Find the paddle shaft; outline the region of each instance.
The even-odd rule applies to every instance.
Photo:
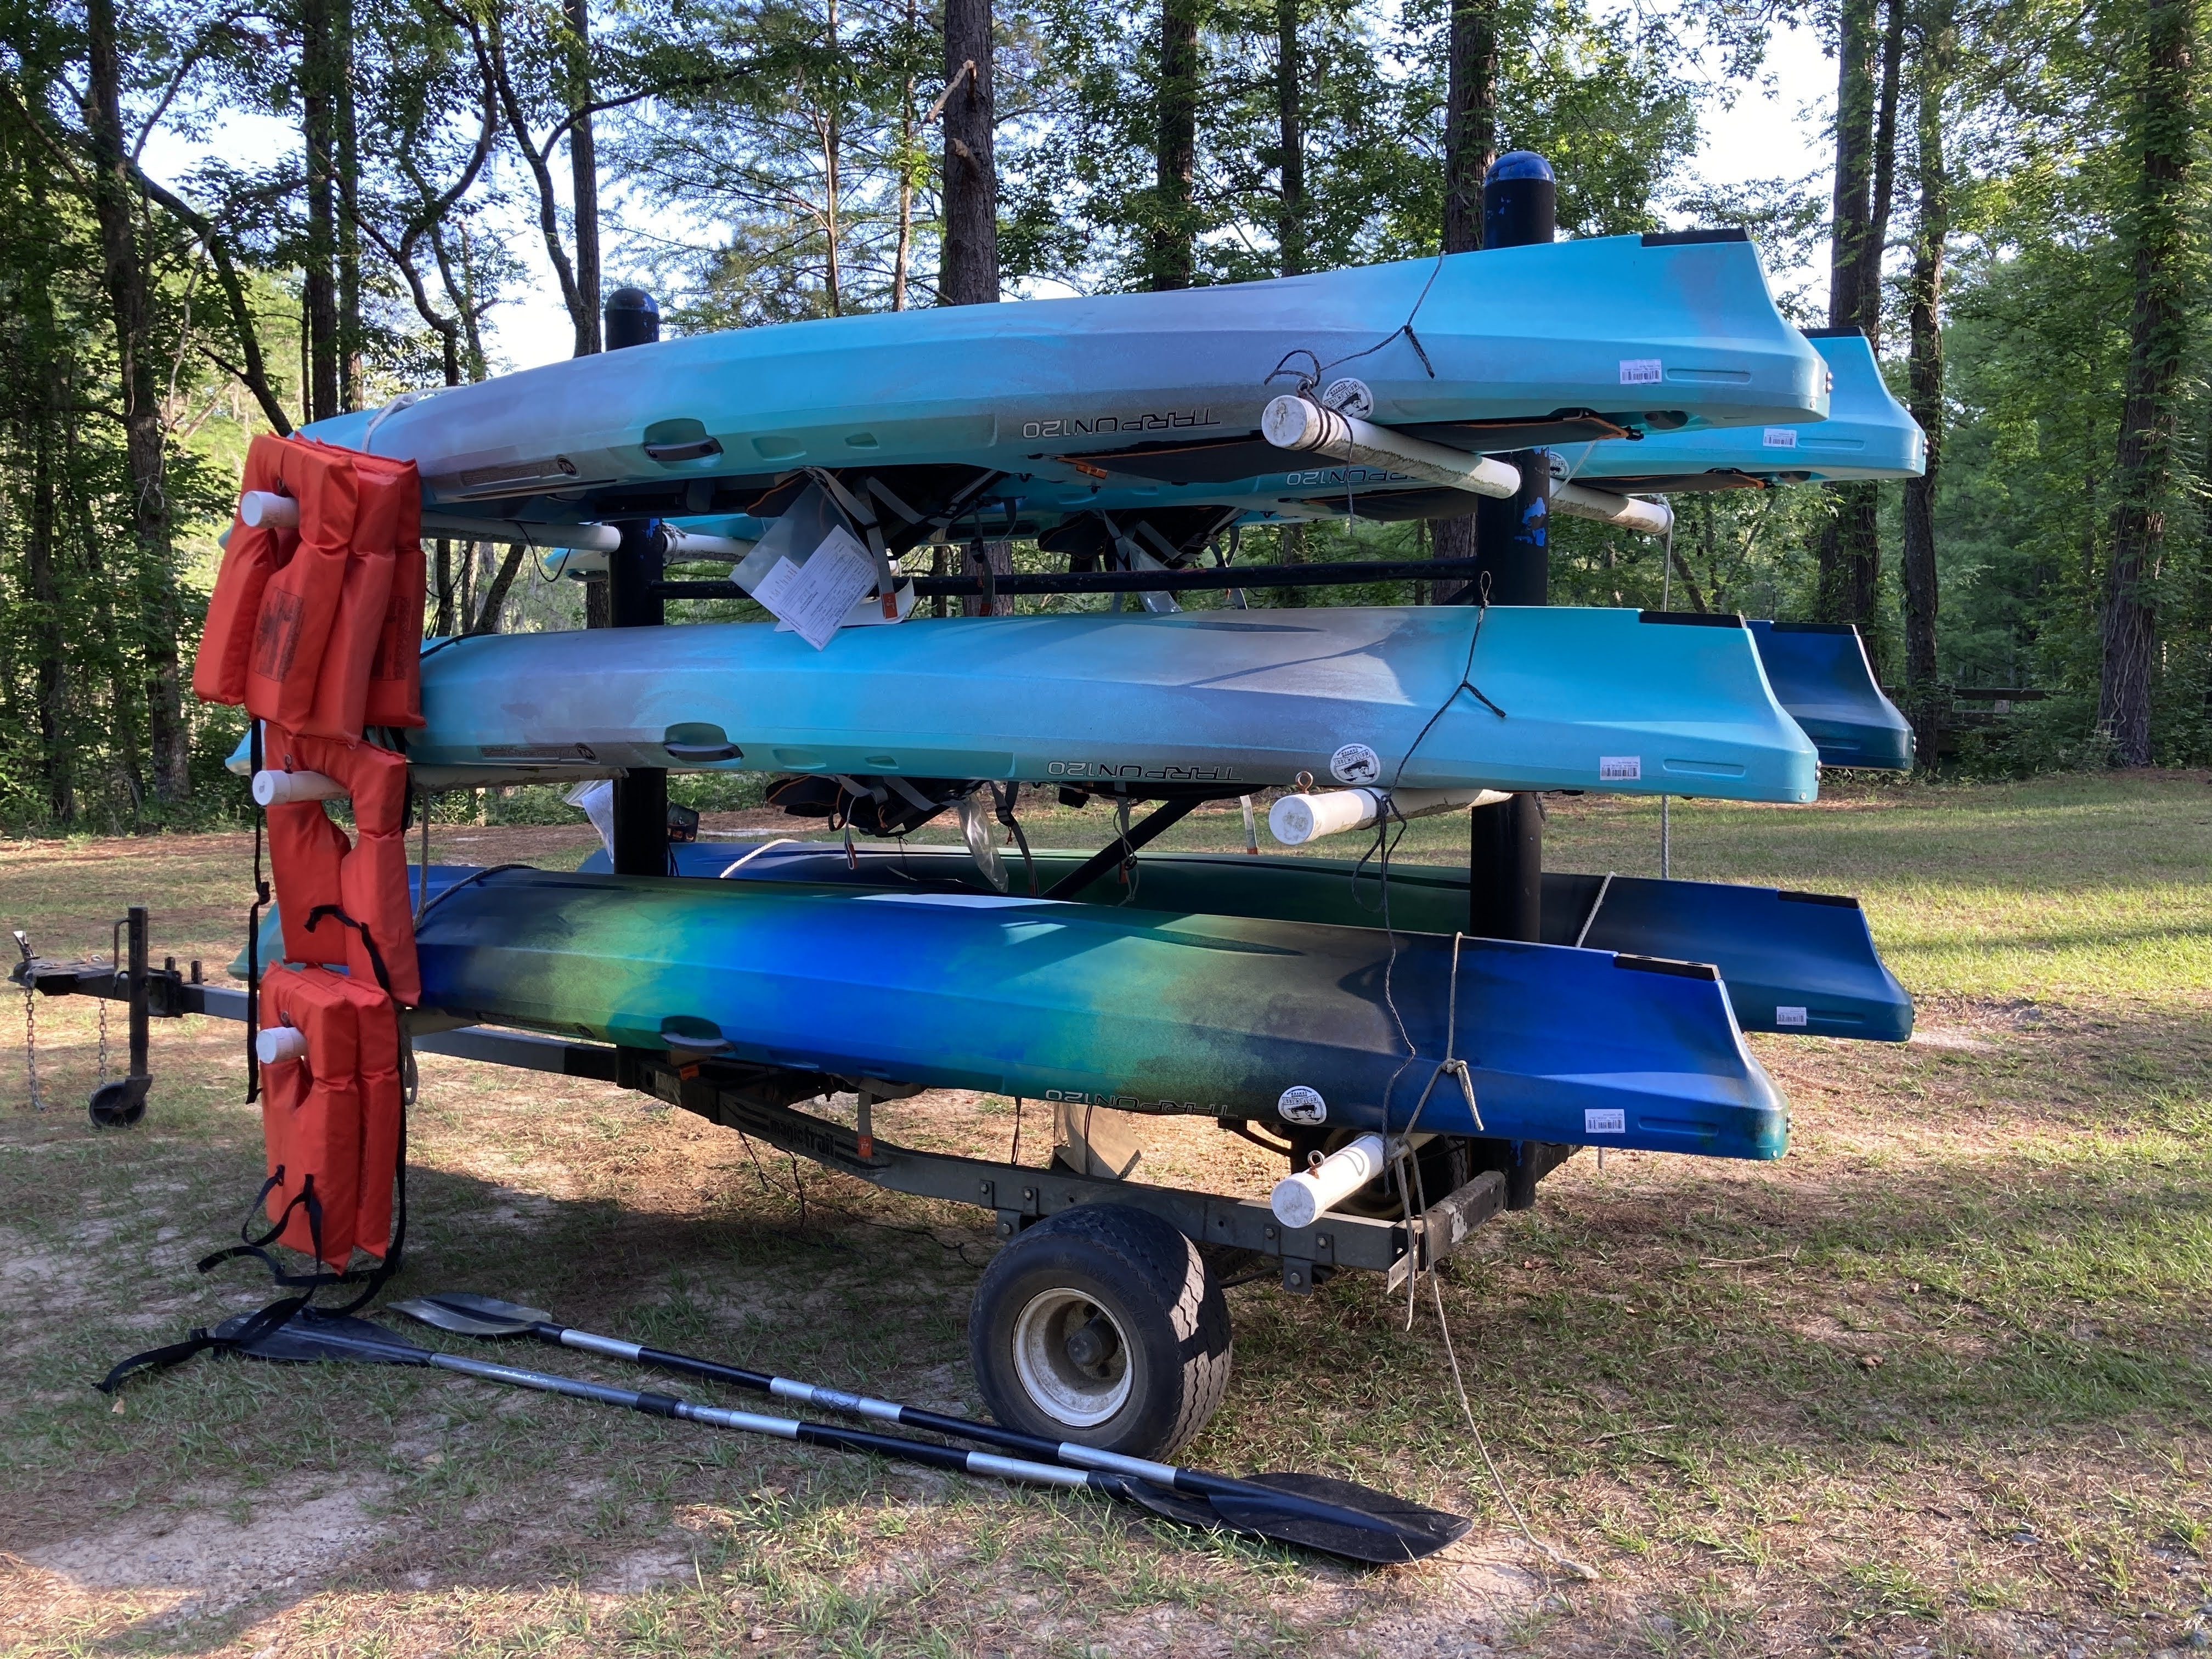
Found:
[[[395,1349],[374,1351],[380,1358],[408,1360],[422,1354],[421,1364],[476,1378],[641,1412],[647,1414],[768,1436],[842,1450],[871,1454],[946,1471],[1068,1488],[1097,1484],[1080,1470],[942,1446],[866,1431],[702,1405],[667,1395],[625,1389],[434,1351]]]
[[[1334,1523],[1414,1535],[1389,1518],[1229,1477],[1125,1455],[1072,1442],[1056,1442],[1000,1426],[734,1367],[694,1356],[647,1346],[539,1320],[530,1325],[530,1334],[549,1343],[709,1380],[822,1409],[831,1410],[1002,1448],[1035,1458],[1144,1480],[1162,1487],[1209,1497],[1231,1497]]]

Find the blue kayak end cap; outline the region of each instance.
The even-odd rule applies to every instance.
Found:
[[[1539,153],[1525,150],[1514,150],[1499,156],[1492,165],[1486,175],[1485,183],[1536,179],[1554,182],[1554,173],[1548,161]]]

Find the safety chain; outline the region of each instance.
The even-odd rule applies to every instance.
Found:
[[[27,970],[23,985],[26,1029],[25,1056],[29,1096],[29,1109],[43,1112],[46,1106],[40,1091],[36,1054],[35,989]],[[16,929],[13,933],[27,969],[33,958],[26,933]]]

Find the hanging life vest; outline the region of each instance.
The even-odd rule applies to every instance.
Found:
[[[420,1001],[421,992],[404,834],[407,792],[406,764],[401,756],[365,743],[347,744],[270,729],[264,735],[264,764],[278,772],[319,774],[336,781],[351,799],[356,836],[350,842],[315,799],[268,807],[272,866],[289,960],[344,967],[359,983],[384,987],[403,1006]]]

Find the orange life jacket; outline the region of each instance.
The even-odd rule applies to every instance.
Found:
[[[345,979],[325,969],[287,965],[264,975],[258,1000],[261,1027],[295,1027],[307,1037],[305,1058],[263,1065],[263,1115],[268,1181],[264,1187],[264,1208],[277,1230],[274,1240],[343,1270],[356,1243],[362,1194],[363,1125],[359,1077],[359,1011]]]
[[[246,701],[248,672],[260,606],[270,576],[291,559],[299,540],[297,530],[251,527],[234,517],[209,608],[194,669],[194,692],[201,701],[236,706]],[[264,434],[252,440],[244,470],[243,488],[246,491],[275,491],[281,488],[284,441]]]
[[[392,727],[419,727],[425,723],[421,707],[420,659],[428,577],[421,536],[421,485],[416,464],[357,454],[354,466],[364,489],[374,488],[394,498],[393,539],[394,565],[385,621],[370,667],[365,715],[366,725]]]
[[[299,501],[298,541],[289,557],[269,575],[260,599],[247,668],[245,702],[249,713],[288,729],[297,729],[312,717],[326,647],[337,617],[352,554],[358,483],[349,454],[340,450],[294,438],[277,442],[276,491]]]
[[[422,990],[413,932],[411,894],[403,836],[407,789],[406,763],[396,753],[364,743],[348,744],[272,729],[264,730],[264,763],[276,769],[319,772],[345,785],[351,798],[357,836],[350,844],[319,802],[294,803],[268,809],[271,859],[288,959],[343,966],[364,985],[381,987],[403,1005],[418,1003]]]

